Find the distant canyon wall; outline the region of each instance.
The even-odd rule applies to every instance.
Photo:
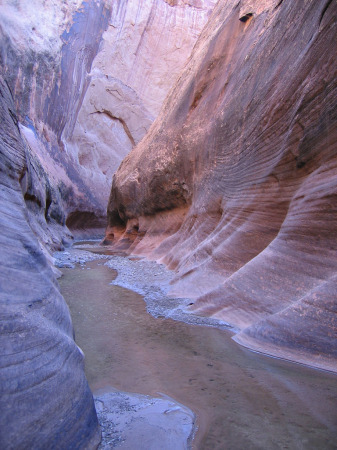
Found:
[[[94,217],[102,218],[104,214],[102,206],[91,191],[91,186],[72,163],[72,156],[67,151],[64,139],[73,128],[89,82],[91,66],[99,48],[103,32],[107,28],[111,13],[108,3],[103,0],[84,2],[77,0],[65,2],[61,5],[52,1],[42,2],[38,0],[31,2],[6,0],[1,7],[0,21],[1,63],[1,74],[11,90],[22,136],[30,150],[30,161],[44,172],[43,179],[48,178],[46,182],[34,176],[31,170],[27,172],[27,191],[23,192],[29,211],[39,212],[40,219],[36,231],[36,235],[42,244],[54,249],[62,246],[62,238],[49,231],[52,223],[56,222],[64,227],[67,218],[73,211],[81,210]],[[55,209],[59,211],[58,215],[52,214]]]
[[[336,289],[337,263],[337,64],[335,52],[337,7],[334,1],[244,1],[220,0],[194,48],[192,56],[164,104],[159,116],[144,139],[124,160],[114,177],[109,203],[106,241],[123,250],[141,254],[163,262],[176,271],[176,278],[171,291],[172,295],[193,298],[192,312],[224,320],[237,329],[236,341],[254,350],[337,371],[337,350],[335,339],[337,328]]]
[[[100,49],[93,63],[90,75],[91,80],[87,90],[74,128],[66,137],[66,146],[73,159],[73,166],[77,167],[83,178],[91,181],[91,191],[100,202],[105,215],[111,184],[111,179],[123,159],[145,135],[156,117],[167,94],[187,60],[197,39],[215,4],[215,0],[182,0],[171,2],[163,0],[125,0],[112,2],[112,12],[108,27],[103,35]],[[78,216],[79,222],[86,220]]]
[[[187,59],[215,1],[211,0],[177,1],[151,0],[147,1],[69,0],[61,5],[49,0],[42,4],[40,0],[30,2],[6,0],[0,8],[1,73],[12,91],[22,133],[36,158],[49,176],[53,191],[58,195],[51,200],[58,204],[67,225],[72,229],[80,227],[97,228],[106,226],[106,210],[112,176],[123,158],[144,136],[156,116],[167,93]]]

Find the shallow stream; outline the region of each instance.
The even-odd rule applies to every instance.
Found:
[[[74,326],[76,341],[84,352],[86,375],[93,392],[111,387],[128,392],[135,392],[154,396],[167,395],[192,409],[196,413],[198,430],[192,447],[199,450],[250,449],[337,449],[337,375],[257,354],[241,347],[232,340],[230,332],[210,327],[191,325],[169,319],[155,318],[148,313],[142,297],[133,291],[110,284],[116,273],[104,264],[105,260],[97,260],[72,268],[62,268],[63,276],[60,280],[61,291],[70,308]]]

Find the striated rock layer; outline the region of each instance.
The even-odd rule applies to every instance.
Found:
[[[0,242],[0,302],[1,306],[0,335],[0,447],[4,449],[95,448],[100,440],[99,429],[93,399],[84,375],[83,354],[73,341],[73,332],[69,311],[58,289],[56,280],[31,226],[31,218],[23,196],[23,192],[29,192],[24,184],[33,176],[40,176],[43,172],[37,173],[29,160],[29,151],[20,133],[14,105],[7,84],[0,78],[0,116],[1,120],[0,137],[0,223],[1,227]]]
[[[195,299],[190,311],[224,320],[240,330],[234,340],[255,350],[336,371],[337,367],[336,333],[337,329],[336,279],[337,275],[337,64],[335,51],[337,8],[336,2],[324,0],[309,2],[220,0],[194,49],[191,59],[169,95],[158,118],[145,138],[124,160],[114,177],[109,203],[106,242],[112,241],[116,246],[163,261],[177,273],[171,294]]]

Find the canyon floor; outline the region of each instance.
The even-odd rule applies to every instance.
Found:
[[[252,352],[240,346],[231,339],[235,331],[224,324],[183,312],[189,299],[170,299],[167,294],[172,273],[159,264],[136,257],[112,254],[96,244],[83,243],[78,246],[56,254],[56,265],[62,267],[61,290],[70,308],[75,330],[75,338],[85,355],[86,375],[96,400],[96,407],[102,430],[102,448],[149,449],[161,448],[166,449],[263,449],[295,448],[300,449],[334,449],[337,430],[336,400],[337,380],[336,375]]]

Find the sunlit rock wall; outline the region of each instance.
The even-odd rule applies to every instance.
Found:
[[[66,136],[68,152],[73,156],[73,165],[78,168],[84,179],[92,179],[92,190],[106,210],[112,177],[122,160],[143,137],[158,114],[164,99],[187,60],[195,43],[215,4],[215,0],[182,0],[171,2],[160,0],[119,0],[112,3],[112,14],[99,51],[93,63],[91,74],[91,81],[83,101],[74,130]]]
[[[216,0],[199,0],[167,2],[163,0],[132,0],[111,2],[107,0],[68,0],[61,5],[56,2],[36,0],[32,2],[6,0],[2,3],[0,17],[1,71],[12,90],[23,134],[45,170],[50,176],[63,201],[60,206],[70,229],[106,227],[106,208],[113,174],[123,158],[144,136],[157,114],[167,93],[190,54],[194,44]]]
[[[93,399],[84,375],[83,354],[73,341],[73,332],[69,311],[58,289],[56,279],[31,226],[30,213],[22,195],[31,191],[24,185],[34,177],[38,178],[42,192],[48,182],[41,168],[32,165],[28,148],[20,132],[13,102],[8,86],[0,76],[0,206],[0,247],[0,305],[1,309],[0,328],[0,449],[95,448],[100,439]]]
[[[336,281],[337,257],[337,55],[335,50],[337,6],[335,1],[227,1],[221,0],[194,48],[192,57],[167,99],[158,118],[143,141],[126,157],[114,177],[109,204],[109,225],[106,237],[118,247],[145,254],[164,262],[178,273],[171,294],[193,298],[192,312],[221,319],[242,330],[234,337],[240,343],[256,350],[337,371],[337,350],[335,337],[337,329]]]

